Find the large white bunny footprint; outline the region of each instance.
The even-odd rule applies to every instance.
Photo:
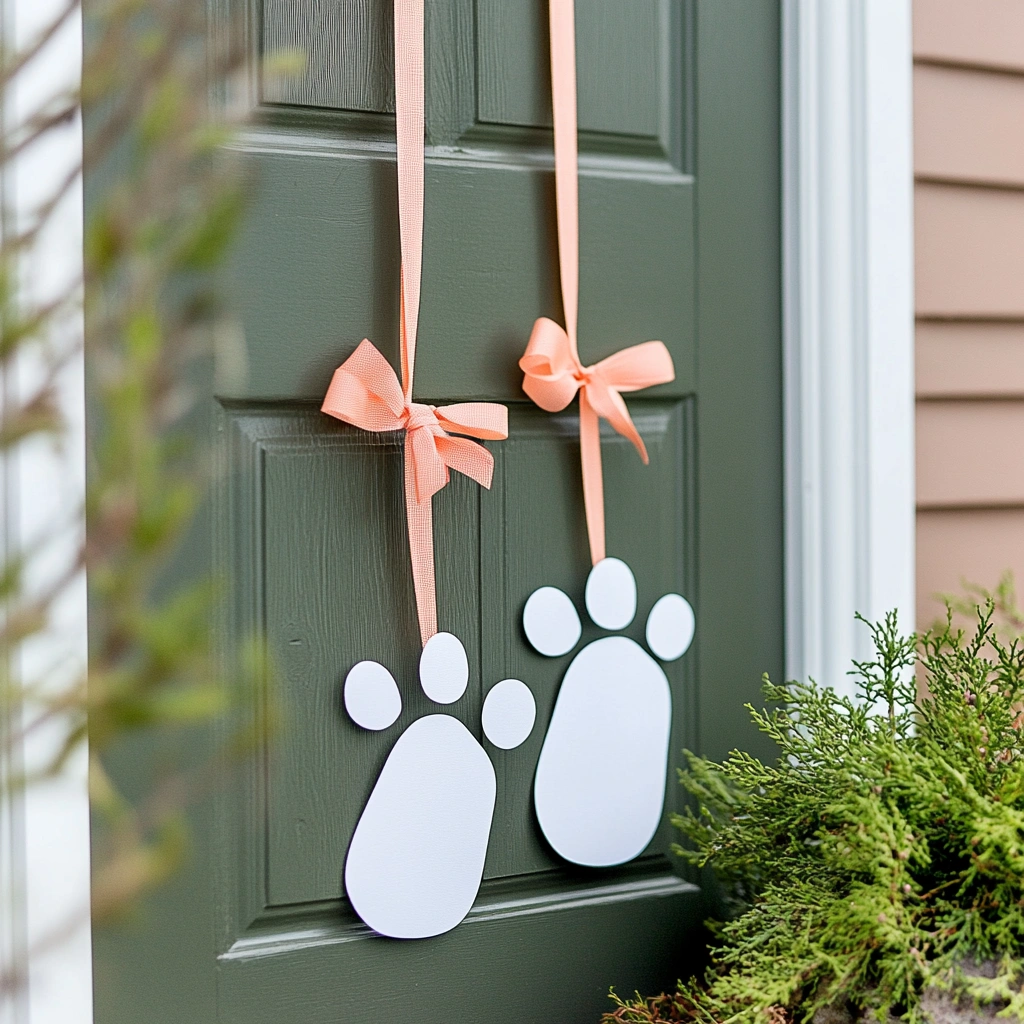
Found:
[[[437,713],[418,719],[401,734],[389,755],[354,832],[345,863],[345,887],[353,907],[363,921],[380,934],[396,938],[422,938],[441,934],[459,925],[471,907],[480,887],[495,802],[496,782],[490,758],[465,726],[449,714]],[[382,730],[396,723],[401,710],[401,696],[392,674],[381,664],[366,660],[353,667],[345,681],[344,702],[351,719],[368,730]],[[532,692],[519,680],[505,680],[492,687],[483,704],[482,721],[486,736],[497,747],[510,750],[524,742],[532,730],[536,711]],[[424,693],[437,704],[451,705],[464,695],[470,674],[463,644],[451,633],[438,633],[427,642],[421,656],[419,674]]]
[[[653,839],[663,813],[671,718],[671,692],[665,672],[641,646],[628,637],[608,636],[587,644],[571,662],[560,689],[536,770],[534,797],[539,823],[549,843],[565,860],[585,866],[606,867],[624,863],[639,855]],[[558,588],[542,587],[529,597],[522,618],[527,638],[538,652],[551,658],[567,654],[577,645],[582,632],[579,616],[570,598]],[[592,568],[584,597],[592,621],[606,631],[628,628],[636,613],[636,582],[627,564],[608,557]],[[655,604],[647,620],[646,639],[653,653],[665,662],[681,658],[693,640],[695,621],[691,605],[679,594],[668,594]]]

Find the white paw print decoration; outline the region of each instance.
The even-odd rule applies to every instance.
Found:
[[[625,864],[646,849],[660,823],[663,810],[671,721],[671,692],[665,672],[639,644],[624,636],[607,636],[589,643],[573,659],[562,682],[536,770],[534,797],[539,824],[552,848],[567,861],[594,868]],[[581,637],[581,622],[570,597],[555,587],[542,587],[529,596],[522,619],[527,639],[540,654],[555,657],[570,653]],[[604,630],[625,630],[635,618],[637,602],[636,582],[629,567],[619,559],[605,558],[590,571],[585,593],[586,607],[593,622]],[[692,642],[696,622],[690,604],[678,594],[668,594],[655,604],[647,620],[646,637],[651,651],[664,662],[680,659]]]
[[[469,730],[452,716],[438,712],[415,721],[395,742],[353,834],[345,865],[345,885],[351,903],[362,920],[380,934],[396,938],[422,938],[441,934],[461,923],[479,892],[495,803],[496,781],[490,758]],[[384,730],[395,723],[401,711],[401,695],[392,674],[381,664],[364,660],[351,669],[344,684],[344,702],[351,719],[368,730]],[[486,696],[481,721],[487,738],[500,749],[513,749],[525,741],[534,727],[536,708],[532,693],[521,681],[509,679],[496,684]],[[426,695],[437,704],[449,706],[464,696],[470,671],[464,646],[453,634],[439,632],[426,643],[420,659],[420,681]]]

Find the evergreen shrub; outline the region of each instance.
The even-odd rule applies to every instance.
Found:
[[[854,666],[857,695],[852,699],[813,682],[775,685],[765,677],[763,694],[771,710],[749,708],[754,724],[780,748],[773,765],[736,750],[721,764],[689,754],[680,780],[693,798],[692,807],[674,820],[685,839],[676,851],[694,866],[713,868],[731,902],[732,913],[724,923],[712,924],[712,961],[705,976],[680,985],[676,993],[652,999],[619,1000],[605,1021],[692,1021],[777,1024],[899,1017],[907,1021],[971,1019],[995,1015],[1024,1018],[1024,645],[997,634],[991,602],[978,612],[978,628],[967,633],[947,624],[920,638],[899,636],[894,613],[872,629],[876,658]]]

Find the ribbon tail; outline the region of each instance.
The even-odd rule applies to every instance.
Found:
[[[582,476],[586,517],[592,564],[596,564],[605,558],[605,526],[602,464],[598,415],[588,400],[586,388],[580,391],[580,433]]]
[[[415,484],[415,495],[419,503],[428,503],[433,495],[447,484],[449,477],[448,471],[437,446],[437,439],[426,429],[407,430],[405,451],[407,463],[411,463]]]
[[[437,619],[432,519],[432,496],[427,496],[423,502],[418,500],[415,462],[411,449],[410,439],[407,435],[405,450],[404,471],[407,524],[415,597],[422,645],[437,633]]]
[[[633,444],[637,450],[644,464],[648,464],[649,460],[645,445],[630,415],[627,407],[621,395],[611,387],[587,388],[588,399],[598,416],[607,419],[614,429]]]
[[[446,466],[469,477],[486,489],[490,488],[492,479],[494,464],[493,455],[485,447],[468,439],[449,436],[436,438],[437,449]]]

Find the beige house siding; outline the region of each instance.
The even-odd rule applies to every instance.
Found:
[[[914,0],[914,76],[916,300],[917,482],[917,596],[919,625],[930,625],[942,608],[935,594],[959,589],[962,578],[990,586],[1010,567],[1024,591],[1024,1],[1014,0]]]

